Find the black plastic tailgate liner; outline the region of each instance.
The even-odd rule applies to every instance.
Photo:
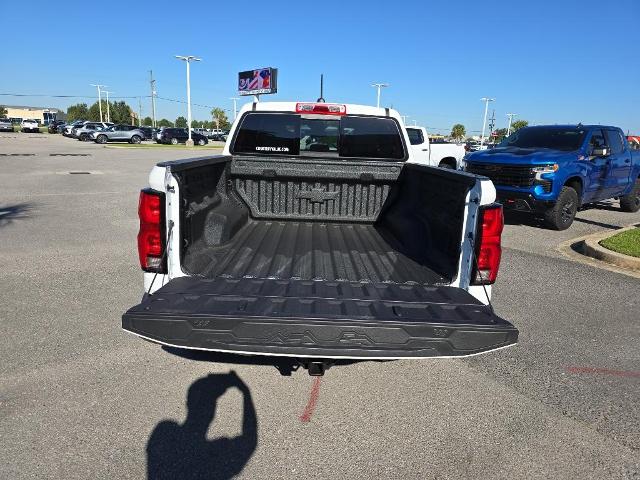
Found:
[[[123,315],[122,325],[125,330],[166,345],[216,351],[308,357],[359,358],[396,358],[471,355],[517,343],[518,332],[515,327],[495,314],[466,291],[455,287],[433,287],[415,284],[369,283],[337,281],[214,278],[182,277],[173,280]]]

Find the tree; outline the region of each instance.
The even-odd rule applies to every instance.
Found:
[[[196,120],[192,120],[191,128],[204,128],[204,123],[206,122]]]
[[[216,125],[216,128],[226,130],[230,128],[230,124],[226,115],[223,109],[217,107],[212,109],[211,114]]]
[[[68,107],[66,116],[67,122],[72,122],[78,120],[89,120],[88,108],[86,103],[78,103],[80,104],[73,105]]]
[[[507,129],[506,128],[502,128],[494,131],[495,139],[496,142],[500,142],[501,141],[505,138],[507,133]]]
[[[132,124],[132,108],[123,101],[118,102],[110,102],[110,121],[115,123],[124,124]]]
[[[529,122],[525,120],[517,120],[512,123],[511,128],[511,132],[514,132],[520,129],[528,126]]]
[[[186,128],[187,126],[187,120],[185,117],[181,116],[180,116],[176,118],[175,122],[175,126],[178,128]]]
[[[173,127],[174,125],[173,123],[168,120],[164,118],[156,122],[159,127]]]
[[[88,110],[88,116],[85,120],[96,121],[101,121],[100,114],[100,110],[98,102],[96,102],[90,106]],[[103,121],[106,121],[107,104],[106,100],[102,100],[101,103],[102,105]]]
[[[152,118],[148,116],[142,120],[143,125],[146,126],[152,126],[153,122]]]
[[[117,101],[115,102],[109,102],[109,112],[110,116],[109,120],[114,123],[121,124],[130,124],[132,120],[131,113],[132,115],[132,108],[123,101]],[[88,120],[95,121],[100,121],[100,110],[98,102],[96,102],[88,109]],[[102,107],[103,121],[107,121],[107,104],[106,100],[102,100]]]
[[[465,137],[466,135],[466,130],[463,124],[456,124],[452,126],[451,136],[455,139],[461,139]]]
[[[8,113],[7,109],[5,107],[0,105],[0,117],[5,117]]]

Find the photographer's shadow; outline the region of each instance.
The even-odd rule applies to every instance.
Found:
[[[148,479],[189,479],[193,478],[220,479],[232,478],[242,471],[257,446],[257,422],[255,409],[248,386],[232,371],[228,374],[211,374],[194,382],[189,389],[187,396],[187,418],[183,424],[167,420],[160,422],[154,429],[147,444],[147,467]],[[217,438],[211,441],[206,438],[207,432],[215,417],[217,400],[230,388],[235,387],[243,394],[242,434],[233,438]]]

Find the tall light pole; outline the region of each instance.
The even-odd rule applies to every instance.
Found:
[[[374,83],[370,86],[378,88],[377,89],[377,105],[378,109],[380,107],[380,103],[381,89],[387,87],[389,87],[389,84],[381,83]]]
[[[240,100],[240,98],[236,97],[232,97],[229,99],[233,101],[233,110],[234,114],[233,118],[235,122],[237,115],[237,100]]]
[[[512,122],[513,117],[518,115],[514,113],[509,113],[505,115],[509,118],[508,125],[507,134],[507,138],[510,134],[510,130]]]
[[[107,109],[107,122],[110,122],[110,111],[109,98],[109,94],[112,93],[116,93],[114,92],[105,90],[104,93],[106,93]]]
[[[484,145],[485,133],[487,116],[488,110],[488,106],[489,102],[491,102],[495,101],[495,99],[486,97],[482,97],[481,101],[485,102],[485,106],[483,123],[481,139],[480,145],[482,146]]]
[[[95,84],[91,84],[89,85],[97,87],[98,94],[98,98],[100,117],[100,122],[104,121],[103,120],[102,108],[101,101],[101,88],[106,88],[107,86],[105,85]]]
[[[181,56],[175,55],[175,58],[185,61],[186,65],[187,83],[187,112],[188,132],[188,136],[187,145],[193,146],[193,142],[192,138],[191,127],[192,120],[191,119],[191,109],[190,86],[190,63],[193,61],[201,61],[201,59],[191,55],[187,56]]]
[[[152,125],[155,129],[157,127],[156,116],[156,111],[155,98],[157,94],[157,92],[155,86],[155,82],[157,82],[153,79],[152,72],[150,69],[150,77],[151,97],[152,119]]]

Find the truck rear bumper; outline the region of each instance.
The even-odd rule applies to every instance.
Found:
[[[508,346],[517,343],[518,331],[514,326],[499,317],[464,290],[453,287],[429,287],[418,285],[399,285],[267,279],[242,279],[181,277],[173,280],[124,314],[122,320],[123,329],[151,341],[173,347],[232,353],[297,357],[357,359],[388,359],[469,356]]]

